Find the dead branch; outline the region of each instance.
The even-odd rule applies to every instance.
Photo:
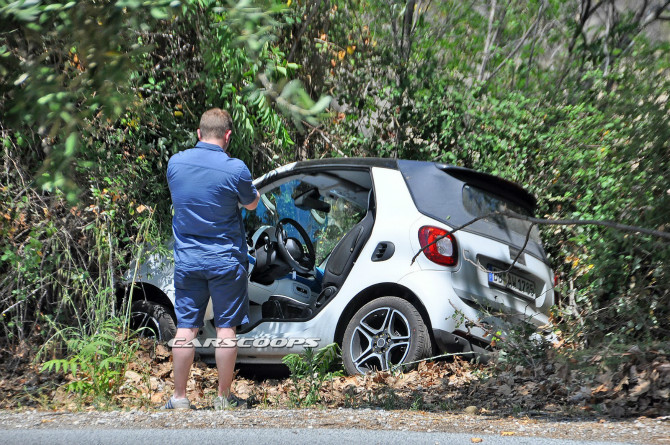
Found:
[[[514,261],[516,262],[520,255],[525,249],[527,245],[532,227],[534,225],[552,225],[581,226],[592,225],[605,227],[627,232],[631,232],[654,236],[670,240],[670,233],[662,231],[644,228],[637,226],[628,225],[617,223],[610,221],[590,220],[568,219],[545,219],[532,217],[520,214],[510,211],[499,211],[479,216],[437,238],[420,249],[410,261],[413,265],[417,257],[429,247],[452,234],[469,226],[480,220],[490,218],[497,216],[504,216],[522,220],[532,223],[529,229],[523,247],[520,251]]]

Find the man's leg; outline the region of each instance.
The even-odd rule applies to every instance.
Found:
[[[230,328],[217,328],[217,336],[219,343],[225,346],[216,348],[215,353],[215,358],[217,366],[219,384],[218,385],[218,395],[227,398],[230,393],[230,388],[232,383],[233,375],[237,352],[237,347],[234,342],[236,327]],[[232,342],[226,339],[234,339]],[[234,344],[236,346],[227,346]]]
[[[192,345],[184,347],[178,347],[192,340],[196,337],[199,330],[198,328],[178,328],[175,337],[177,339],[186,339],[181,341],[175,341],[172,351],[173,355],[174,385],[174,398],[179,399],[186,398],[186,387],[192,364],[194,359],[195,349]]]

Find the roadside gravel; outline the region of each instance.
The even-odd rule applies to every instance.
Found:
[[[520,417],[505,417],[399,410],[388,411],[379,409],[254,409],[219,412],[203,410],[167,412],[134,410],[126,411],[110,411],[64,412],[31,410],[11,411],[0,411],[0,429],[81,429],[90,428],[113,429],[174,429],[195,428],[199,429],[220,428],[352,428],[366,430],[389,430],[435,432],[451,432],[478,435],[494,435],[524,437],[534,437],[594,441],[609,441],[648,444],[670,444],[670,416],[652,419],[643,417],[628,420]]]

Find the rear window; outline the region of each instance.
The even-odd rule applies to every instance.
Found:
[[[495,212],[510,211],[518,213],[522,215],[533,216],[528,210],[502,197],[495,194],[467,184],[463,188],[463,204],[466,211],[474,218],[483,216]],[[525,237],[532,223],[523,220],[496,215],[485,219],[497,225],[500,229],[516,233]],[[541,243],[539,230],[536,225],[531,229],[530,239],[539,244]]]

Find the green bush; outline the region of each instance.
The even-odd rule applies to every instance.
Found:
[[[281,360],[289,369],[293,386],[289,394],[291,404],[296,407],[309,407],[322,401],[320,393],[325,382],[335,377],[344,375],[342,367],[340,349],[337,344],[333,343],[315,352],[313,348],[306,348],[302,354],[289,354]]]

